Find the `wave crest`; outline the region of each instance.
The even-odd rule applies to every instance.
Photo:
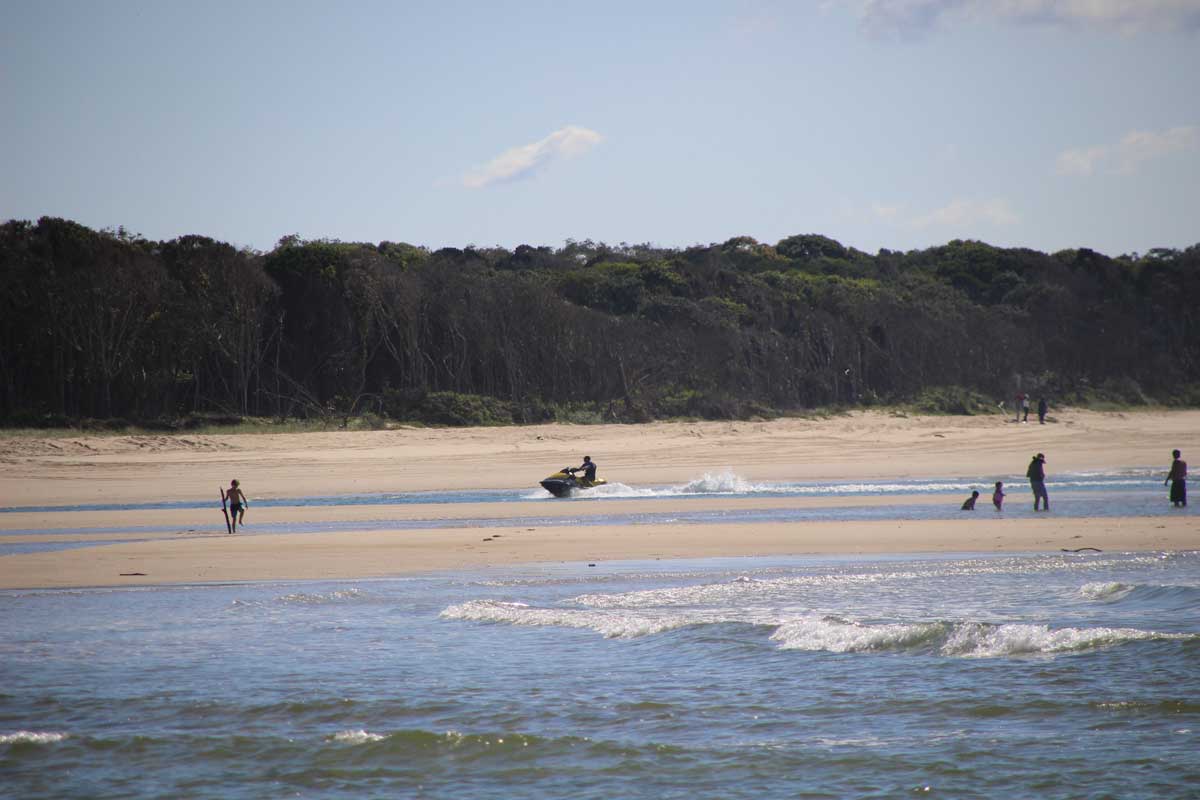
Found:
[[[833,617],[813,617],[790,621],[780,625],[770,638],[780,643],[780,649],[819,650],[842,653],[887,650],[906,650],[928,645],[937,638],[944,636],[947,627],[942,623],[892,623],[876,625],[867,625],[843,620]]]
[[[342,590],[337,590],[326,593],[308,593],[300,592],[283,595],[277,599],[281,602],[314,605],[360,599],[364,594],[356,587]]]
[[[386,738],[385,735],[368,732],[359,728],[359,730],[346,730],[338,732],[330,738],[334,741],[352,744],[361,744],[380,741]]]
[[[1024,624],[1010,624],[994,625],[979,623],[965,623],[957,626],[941,649],[944,654],[979,658],[1021,655],[1050,654],[1089,650],[1137,641],[1191,638],[1184,634],[1170,634],[1127,628],[1076,628],[1050,629],[1047,625]]]
[[[67,738],[67,734],[56,732],[39,732],[22,730],[9,734],[0,734],[0,744],[47,744],[59,742]]]
[[[632,638],[660,633],[694,625],[719,623],[730,620],[708,616],[702,617],[684,614],[640,615],[618,610],[609,611],[563,608],[536,608],[520,603],[485,600],[476,600],[448,607],[441,612],[440,617],[445,619],[508,624],[524,626],[539,626],[590,629],[608,638]]]
[[[1116,600],[1128,595],[1133,588],[1123,583],[1112,581],[1114,582],[1092,582],[1084,584],[1080,589],[1080,593],[1085,599],[1094,600]]]

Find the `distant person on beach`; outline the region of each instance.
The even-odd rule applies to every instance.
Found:
[[[230,509],[229,509],[232,532],[236,532],[237,525],[244,521],[245,508],[248,506],[248,502],[240,487],[238,479],[233,479],[226,493],[226,497],[229,501]]]
[[[1030,409],[1029,398],[1027,394],[1021,394],[1021,408],[1023,415],[1022,422],[1027,424],[1029,411]]]
[[[1018,392],[1014,399],[1014,404],[1016,411],[1015,422],[1020,422],[1021,418],[1021,410],[1026,401],[1026,395],[1022,392]]]
[[[585,474],[585,480],[589,483],[593,483],[596,478],[597,465],[590,456],[584,455],[583,462],[575,471],[583,470]]]
[[[1027,477],[1029,478],[1034,497],[1034,510],[1039,511],[1039,501],[1044,501],[1044,506],[1042,510],[1049,511],[1048,495],[1045,485],[1045,455],[1039,452],[1033,458],[1027,470]]]
[[[997,511],[1001,511],[1004,497],[1006,496],[1003,490],[1003,483],[998,480],[995,484],[992,500],[994,506]]]
[[[1171,485],[1169,497],[1174,507],[1187,507],[1186,489],[1187,463],[1181,459],[1181,451],[1177,449],[1172,451],[1173,460],[1164,485],[1169,482]]]
[[[972,511],[975,510],[975,504],[981,492],[974,490],[970,496],[963,503],[960,510],[968,510]]]
[[[1045,424],[1045,419],[1048,409],[1048,405],[1044,396],[1039,398],[1037,407],[1037,411],[1039,422],[1039,424]]]

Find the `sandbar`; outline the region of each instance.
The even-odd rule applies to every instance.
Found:
[[[417,521],[414,527],[331,533],[225,534],[217,492],[235,476],[252,500],[249,524],[378,519],[378,506],[288,506],[286,499],[320,495],[527,487],[535,494],[540,477],[591,454],[606,477],[632,486],[682,484],[708,474],[730,472],[749,481],[864,481],[1020,475],[1034,452],[1045,452],[1051,485],[1055,473],[1167,468],[1172,448],[1198,453],[1200,411],[1101,412],[1065,408],[1053,412],[1047,425],[1013,423],[1011,416],[926,416],[887,411],[858,411],[834,416],[734,422],[664,422],[639,425],[550,425],[461,429],[415,428],[282,434],[89,436],[0,435],[0,496],[5,509],[212,499],[212,510],[9,511],[0,515],[0,541],[112,541],[87,548],[0,555],[0,588],[49,588],[263,580],[349,579],[547,563],[601,564],[605,561],[820,554],[955,552],[1054,552],[1086,546],[1111,551],[1174,551],[1200,548],[1196,519],[1170,508],[1163,489],[1163,515],[1137,518],[997,519],[981,513],[962,520],[613,525],[573,524],[579,514],[617,513],[625,501],[389,506],[385,518]],[[929,502],[929,496],[876,498],[702,498],[683,501],[692,509]],[[419,520],[522,517],[531,511],[563,524],[477,528],[420,528]],[[681,507],[677,499],[636,500],[638,510],[656,514]],[[254,506],[263,497],[285,502],[278,507]],[[1027,486],[1009,487],[1023,503]]]

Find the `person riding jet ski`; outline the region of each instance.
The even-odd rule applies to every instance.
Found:
[[[584,455],[583,462],[579,467],[574,468],[573,471],[584,471],[584,486],[596,483],[596,475],[597,467],[596,463],[592,461],[590,455]]]
[[[569,497],[573,489],[584,489],[606,484],[604,479],[596,477],[597,464],[589,456],[585,456],[583,463],[579,467],[565,468],[541,481],[540,485],[556,497]],[[575,472],[584,472],[582,479],[576,476]]]

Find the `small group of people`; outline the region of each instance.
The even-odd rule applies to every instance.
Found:
[[[1026,475],[1029,480],[1034,496],[1034,511],[1042,510],[1049,511],[1049,503],[1047,491],[1045,485],[1045,456],[1042,452],[1033,457],[1027,471]],[[1004,498],[1008,495],[1004,492],[1003,481],[997,481],[994,486],[992,500],[995,511],[1002,511]],[[976,490],[961,505],[961,510],[974,510],[980,492]]]
[[[1018,392],[1015,398],[1016,417],[1014,421],[1020,423],[1027,423],[1030,410],[1030,396],[1023,392]],[[1044,396],[1038,398],[1037,405],[1037,413],[1039,424],[1045,424],[1046,417],[1048,410],[1048,404]]]
[[[1181,451],[1177,449],[1172,452],[1173,460],[1163,485],[1170,484],[1170,500],[1175,507],[1183,507],[1187,506],[1186,493],[1187,463],[1181,459]],[[1045,483],[1045,454],[1037,453],[1032,459],[1026,473],[1034,496],[1034,511],[1049,511],[1049,501]],[[995,511],[1001,511],[1006,494],[1003,490],[1003,482],[996,481],[992,499]],[[976,490],[962,503],[961,510],[974,510],[980,492]]]

